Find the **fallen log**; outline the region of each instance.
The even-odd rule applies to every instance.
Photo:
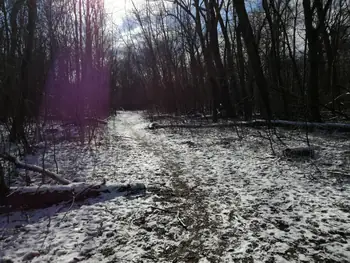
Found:
[[[68,185],[48,185],[24,187],[14,187],[10,188],[10,193],[4,198],[0,199],[0,214],[5,213],[22,210],[27,210],[44,208],[67,201],[70,204],[99,196],[103,193],[114,193],[115,195],[136,194],[145,191],[146,189],[145,185],[139,183],[135,184],[117,185],[94,184],[82,183],[73,183]]]
[[[189,119],[197,119],[195,120],[201,119],[206,120],[212,118],[212,116],[210,115],[206,115],[199,113],[193,113],[195,114],[179,115],[155,115],[148,117],[149,119],[153,121],[170,120],[177,120],[179,121]]]
[[[279,120],[275,120],[270,122],[277,127],[296,128],[294,127],[300,128],[313,130],[314,129],[329,131],[346,132],[350,132],[350,123],[335,123],[327,122],[323,123],[313,122],[307,122],[291,121]],[[266,121],[261,120],[257,120],[260,122],[265,122],[266,124]]]
[[[154,122],[153,122],[148,125],[148,129],[153,129],[172,128],[187,128],[191,129],[202,128],[226,128],[233,127],[237,126],[237,123],[219,123],[199,124],[161,124]]]
[[[160,124],[158,123],[154,126],[152,122],[148,127],[150,129],[173,128],[187,128],[191,129],[202,128],[224,128],[237,127],[235,126],[242,127],[250,127],[254,128],[268,126],[269,122],[264,120],[256,120],[252,121],[241,121],[221,123],[197,124],[182,124],[184,123],[178,124]],[[294,128],[309,129],[311,130],[316,129],[329,131],[346,132],[350,132],[350,123],[323,123],[301,122],[294,121],[276,120],[272,120],[270,123],[271,124],[276,127],[289,128]]]
[[[85,118],[85,121],[89,121],[87,122],[92,123],[96,122],[94,123],[105,125],[109,123],[105,120],[100,119],[96,118]]]
[[[5,153],[1,153],[3,154],[0,154],[0,158],[1,158],[14,164],[18,168],[25,169],[30,171],[37,172],[54,180],[62,184],[67,185],[71,183],[70,181],[61,177],[57,174],[53,172],[47,170],[35,165],[27,164],[23,162],[20,161],[13,156],[9,154]]]
[[[63,127],[72,125],[75,126],[79,127],[93,124],[91,125],[97,126],[98,124],[102,125],[106,125],[109,123],[105,120],[94,118],[85,118],[81,120],[73,120],[66,122],[60,125]]]
[[[311,147],[298,147],[294,148],[288,148],[283,151],[284,156],[288,157],[289,158],[303,158],[305,157],[314,158],[315,154],[315,148]]]
[[[154,122],[153,122],[149,124],[148,128],[151,129],[155,129],[160,125],[158,123]]]

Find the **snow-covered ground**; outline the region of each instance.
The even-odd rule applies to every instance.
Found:
[[[22,262],[29,258],[33,262],[285,262],[350,262],[350,139],[344,135],[334,135],[310,134],[310,141],[317,150],[316,158],[312,160],[287,160],[281,153],[284,146],[277,143],[273,144],[276,155],[272,155],[270,142],[262,138],[266,132],[248,129],[240,130],[238,136],[235,129],[221,128],[147,130],[148,121],[139,112],[119,112],[116,118],[111,119],[98,142],[89,146],[82,146],[77,143],[60,142],[46,149],[45,168],[55,171],[57,167],[61,176],[72,180],[101,182],[104,177],[108,183],[145,183],[149,189],[145,194],[125,196],[109,194],[77,204],[66,204],[39,210],[0,216],[0,258],[13,260],[7,262]],[[305,139],[303,133],[288,131],[281,131],[282,140],[290,146],[300,146]],[[42,155],[26,157],[31,163],[42,164]]]

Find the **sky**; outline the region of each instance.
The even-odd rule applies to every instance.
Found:
[[[136,5],[134,6],[139,7],[147,1],[145,0],[104,0],[106,12],[113,17],[113,22],[117,24],[117,25],[121,25],[123,20],[129,12],[133,9],[133,6],[132,1]]]

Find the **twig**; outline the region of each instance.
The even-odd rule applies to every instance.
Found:
[[[42,244],[41,248],[45,247],[44,246],[44,244],[49,234],[49,230],[51,225],[51,216],[49,215],[48,217],[49,221],[47,225],[46,234],[42,242]]]
[[[179,216],[179,210],[177,213],[177,218],[180,224],[183,226],[185,230],[188,230],[188,226],[183,222]]]
[[[154,206],[150,206],[150,208],[157,210],[158,210],[169,213],[177,213],[177,212],[169,210]]]
[[[55,226],[56,228],[59,224],[59,223],[63,222],[63,221],[67,215],[67,214],[72,208],[75,202],[75,198],[76,198],[74,191],[72,193],[73,197],[72,195],[72,201],[70,206],[67,211],[66,211],[64,215],[60,221],[61,222],[58,222]],[[61,207],[61,208],[56,211],[57,214],[64,206]]]

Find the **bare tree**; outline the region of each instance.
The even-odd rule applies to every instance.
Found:
[[[237,15],[239,19],[239,26],[243,36],[247,50],[248,55],[254,72],[256,82],[259,88],[260,93],[264,106],[266,113],[267,118],[272,119],[272,114],[270,106],[269,97],[268,86],[262,67],[257,45],[255,40],[245,5],[243,0],[234,0],[235,7],[237,12]]]

